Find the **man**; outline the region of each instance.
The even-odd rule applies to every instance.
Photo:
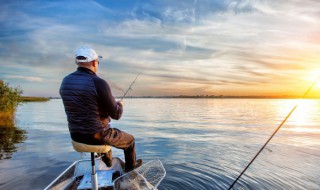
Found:
[[[75,62],[78,66],[77,70],[64,78],[60,87],[60,91],[68,121],[68,126],[72,140],[82,143],[92,145],[109,145],[124,150],[125,160],[125,171],[128,172],[142,165],[142,160],[136,160],[135,141],[134,136],[115,128],[111,128],[109,124],[112,119],[118,120],[121,118],[123,110],[123,101],[116,101],[107,82],[96,75],[98,69],[100,56],[92,49],[88,47],[80,47],[75,54]],[[102,159],[109,168],[112,164],[112,153],[110,149],[110,152],[103,155]]]

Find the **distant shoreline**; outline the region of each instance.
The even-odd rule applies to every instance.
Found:
[[[23,96],[19,98],[19,101],[22,102],[45,102],[50,100],[50,98],[44,97],[33,97],[27,96]]]
[[[191,99],[299,99],[302,97],[294,96],[221,96],[211,96],[207,95],[203,96],[202,95],[196,96],[178,95],[180,96],[128,96],[124,98],[127,99],[151,98],[159,98],[176,99],[180,98]],[[307,97],[303,99],[320,99],[320,97]],[[62,99],[59,97],[50,97],[47,99]],[[123,98],[120,96],[119,96],[114,97],[118,99]]]
[[[167,99],[174,98],[184,98],[189,99],[187,98],[194,99],[298,99],[302,97],[288,96],[129,96],[124,98],[169,98]],[[303,99],[320,99],[320,97],[307,97]],[[115,97],[118,98],[122,98],[120,97]]]

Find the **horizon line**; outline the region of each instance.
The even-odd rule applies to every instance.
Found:
[[[131,98],[129,99],[138,98],[201,98],[206,99],[204,98],[213,99],[251,99],[249,98],[256,99],[320,99],[320,97],[318,96],[313,96],[302,98],[302,96],[283,95],[275,96],[264,96],[254,95],[250,95],[242,96],[244,95],[239,96],[223,95],[166,95],[162,96],[158,95],[160,96],[128,96],[124,98]],[[46,96],[21,96],[24,97],[43,97],[51,99],[61,99],[61,97],[50,96],[44,97]],[[115,98],[122,98],[122,96],[115,96]]]

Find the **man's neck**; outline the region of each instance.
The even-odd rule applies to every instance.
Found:
[[[79,70],[91,72],[92,74],[96,74],[93,70],[87,67],[85,67],[79,66],[78,69]]]

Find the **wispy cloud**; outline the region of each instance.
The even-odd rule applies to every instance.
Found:
[[[32,82],[43,82],[43,79],[38,77],[26,76],[9,75],[8,75],[4,75],[4,78],[9,79],[18,79],[27,81]]]

